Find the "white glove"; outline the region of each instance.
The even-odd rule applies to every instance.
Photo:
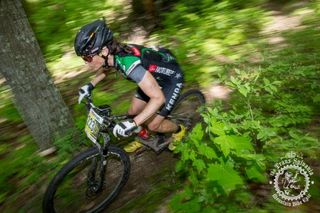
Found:
[[[119,137],[117,136],[120,135],[124,137],[128,137],[137,127],[136,123],[132,120],[125,120],[127,121],[123,121],[115,125],[115,127],[113,129],[113,133],[115,137]]]
[[[92,83],[89,83],[83,86],[79,89],[79,96],[78,103],[80,104],[83,98],[86,97],[90,96],[93,89],[94,89],[94,85],[93,87]]]

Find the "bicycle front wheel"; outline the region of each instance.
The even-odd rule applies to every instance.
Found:
[[[126,153],[120,148],[113,146],[109,146],[107,155],[102,159],[97,148],[94,147],[79,154],[62,168],[53,179],[49,185],[45,194],[43,202],[43,212],[53,213],[68,212],[99,212],[106,208],[119,193],[127,181],[130,173],[130,160]]]
[[[179,124],[179,123],[185,125],[189,131],[190,130],[196,125],[196,123],[203,121],[200,113],[205,104],[205,98],[201,91],[200,91],[196,89],[191,89],[184,93],[180,96],[172,111],[170,116],[172,120]]]

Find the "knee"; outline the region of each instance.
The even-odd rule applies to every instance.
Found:
[[[148,124],[148,129],[155,132],[159,129],[160,125],[160,123],[154,123],[152,122]]]
[[[139,114],[135,112],[137,111],[135,110],[130,107],[131,108],[129,108],[127,113],[129,114],[127,115],[134,115]]]
[[[133,107],[130,107],[128,110],[128,115],[132,115],[133,116],[137,115],[142,111]]]

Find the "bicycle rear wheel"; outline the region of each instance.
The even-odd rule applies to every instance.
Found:
[[[195,123],[202,122],[201,111],[204,106],[205,102],[205,98],[201,91],[200,91],[196,89],[191,89],[184,93],[180,96],[171,113],[171,116],[169,116],[172,120],[179,124],[179,123],[185,125],[189,131],[190,130],[197,124]]]
[[[83,152],[78,155],[68,163],[58,172],[49,185],[45,194],[43,202],[43,212],[53,213],[54,212],[99,212],[106,208],[119,193],[127,181],[130,173],[130,160],[126,153],[120,148],[113,146],[109,146],[105,161],[101,160],[101,156],[97,148],[94,147]],[[101,173],[100,167],[101,168],[105,167],[105,173]],[[104,183],[100,188],[99,185],[100,182]]]

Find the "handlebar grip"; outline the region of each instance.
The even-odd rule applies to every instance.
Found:
[[[125,135],[131,135],[133,131],[133,129],[129,129],[125,131]]]
[[[127,135],[131,135],[132,133],[136,133],[141,132],[139,131],[143,128],[139,126],[138,127],[134,127],[125,131],[126,136]]]

